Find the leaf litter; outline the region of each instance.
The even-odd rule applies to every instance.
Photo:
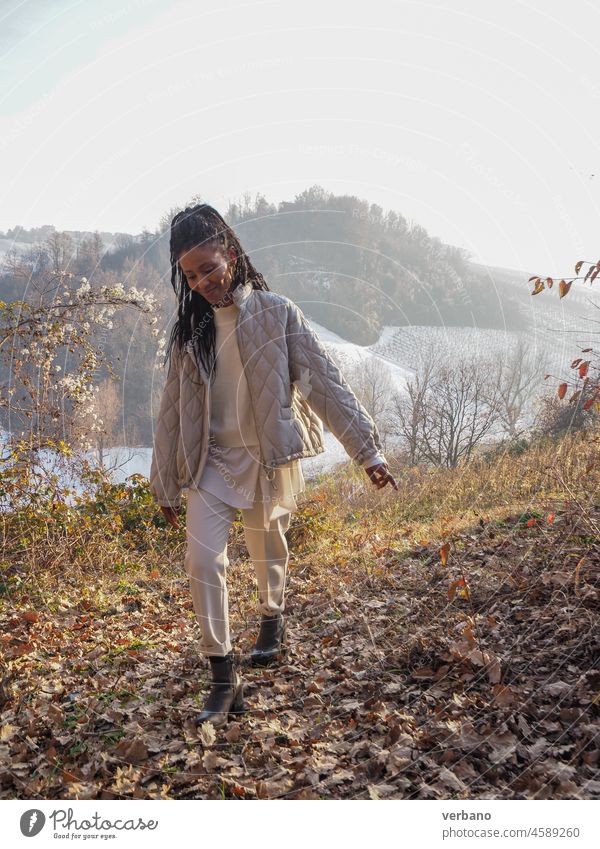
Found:
[[[286,602],[289,647],[279,666],[253,669],[247,660],[258,626],[251,596],[253,565],[243,556],[234,559],[229,581],[232,636],[246,689],[246,712],[222,729],[193,722],[209,685],[208,663],[196,650],[198,631],[186,579],[180,571],[139,582],[137,594],[108,607],[66,598],[64,586],[38,610],[24,593],[18,604],[6,604],[0,623],[2,666],[0,685],[0,797],[40,799],[215,798],[257,799],[600,798],[599,544],[579,534],[576,515],[556,509],[546,527],[528,526],[513,516],[455,535],[453,548],[428,543],[408,551],[364,545],[360,559],[292,554]],[[469,592],[447,592],[452,583]]]

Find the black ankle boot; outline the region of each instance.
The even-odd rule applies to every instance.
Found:
[[[256,665],[265,666],[270,664],[282,651],[286,635],[286,623],[283,614],[279,613],[273,616],[262,614],[262,618],[259,635],[254,646],[251,651],[251,664]]]
[[[208,720],[216,727],[221,727],[227,723],[229,715],[241,714],[245,709],[243,699],[243,692],[244,684],[235,668],[233,651],[224,657],[217,657],[209,656],[212,675],[212,683],[210,691],[201,712],[196,718],[197,725]]]

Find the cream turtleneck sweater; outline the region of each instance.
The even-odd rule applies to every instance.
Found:
[[[228,447],[257,446],[259,442],[252,410],[249,389],[239,351],[235,327],[239,308],[235,303],[228,306],[213,308],[216,334],[215,349],[217,359],[215,379],[211,389],[211,420],[210,431],[218,445]]]

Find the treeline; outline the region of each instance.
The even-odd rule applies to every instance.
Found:
[[[525,328],[516,302],[506,295],[499,304],[498,293],[462,249],[446,245],[400,215],[352,195],[334,195],[315,185],[291,200],[272,205],[261,195],[248,195],[221,211],[271,288],[292,298],[312,318],[355,344],[373,344],[385,325],[476,326],[516,330]],[[155,233],[147,233],[109,253],[102,266],[118,272],[124,261],[143,261],[155,268],[168,285],[170,220],[179,209],[172,209],[162,220]]]
[[[384,325],[434,325],[521,328],[518,306],[506,296],[499,310],[498,295],[461,249],[444,244],[396,212],[388,211],[355,196],[332,194],[315,185],[288,201],[271,205],[260,193],[252,197],[247,194],[221,211],[273,291],[281,292],[296,301],[310,318],[356,344],[374,344]],[[93,286],[118,285],[147,289],[159,299],[159,324],[169,330],[175,314],[175,297],[170,284],[169,228],[178,207],[166,212],[154,232],[146,230],[139,235],[109,234],[108,245],[99,232],[85,234],[60,232],[46,226],[30,232],[18,226],[2,236],[30,245],[26,251],[10,250],[5,256],[0,278],[0,298],[5,301],[35,298],[41,280],[62,270],[86,277]],[[110,333],[103,329],[100,341],[117,379],[118,392],[106,393],[119,408],[112,411],[114,431],[107,436],[107,444],[150,445],[152,437],[152,416],[162,384],[162,373],[156,371],[156,342],[131,314],[124,313],[117,318]],[[98,382],[107,382],[110,372],[104,367],[97,375]],[[1,378],[6,386],[10,375],[5,371]],[[193,197],[189,204],[201,202],[203,198]],[[36,241],[32,233],[45,238]]]

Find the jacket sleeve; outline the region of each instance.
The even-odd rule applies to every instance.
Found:
[[[362,467],[366,469],[376,465],[384,463],[387,464],[387,461],[384,455],[379,451],[369,456],[361,463]]]
[[[287,327],[286,331],[291,382],[297,382],[309,405],[338,440],[355,463],[365,468],[380,462],[387,462],[384,457],[379,432],[375,422],[353,392],[339,368],[309,324],[301,309],[292,301],[288,299]]]
[[[180,356],[175,342],[172,349],[167,377],[161,398],[156,425],[149,481],[151,494],[159,505],[177,508],[181,503],[181,493],[177,475],[176,462],[180,428]]]

